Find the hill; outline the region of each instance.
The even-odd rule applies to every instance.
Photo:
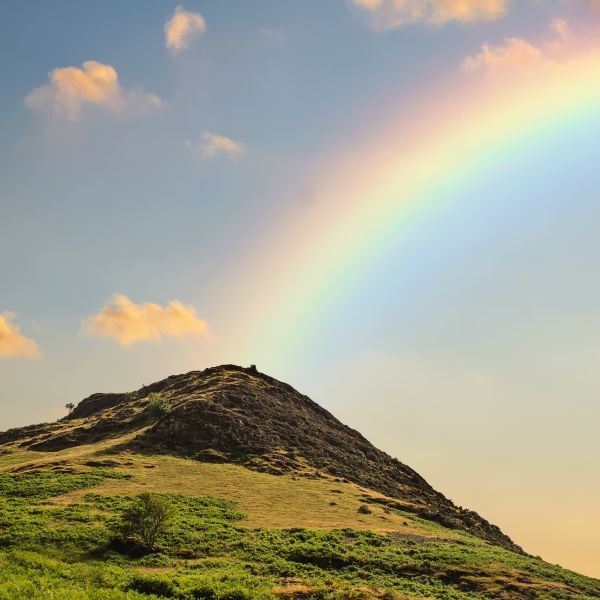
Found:
[[[456,506],[407,466],[374,447],[365,438],[293,388],[253,369],[227,365],[169,378],[126,394],[95,394],[79,403],[68,417],[53,423],[0,432],[0,564],[0,597],[39,597],[45,587],[56,597],[171,597],[176,598],[279,597],[584,598],[600,597],[600,583],[528,556],[498,528],[473,512]],[[119,541],[117,522],[136,494],[147,491],[163,494],[177,510],[177,522],[161,541],[159,554],[138,555]]]

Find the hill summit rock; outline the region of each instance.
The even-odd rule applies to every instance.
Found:
[[[340,482],[357,484],[372,494],[369,501],[406,511],[449,528],[464,530],[493,544],[522,554],[523,550],[499,529],[474,512],[457,506],[433,488],[414,470],[375,447],[358,432],[346,426],[319,405],[290,386],[251,368],[224,365],[170,377],[129,394],[95,394],[81,401],[67,417],[55,423],[32,426],[0,433],[0,453],[2,444],[15,444],[36,451],[54,451],[120,437],[124,440],[114,451],[127,449],[139,452],[172,454],[201,461],[237,463],[251,469],[279,475],[330,479]],[[148,409],[150,398],[158,396],[171,408],[158,415],[150,415]]]

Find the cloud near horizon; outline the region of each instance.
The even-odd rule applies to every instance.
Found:
[[[200,13],[188,12],[180,5],[177,6],[173,15],[164,27],[166,48],[170,50],[172,54],[176,54],[189,47],[194,37],[198,36],[206,31],[206,23],[204,18]]]
[[[22,335],[18,326],[10,322],[15,318],[15,314],[10,312],[6,312],[0,315],[0,358],[14,358],[18,357],[31,358],[40,358],[42,354],[37,342]]]
[[[160,340],[164,337],[181,338],[191,336],[208,336],[209,330],[207,322],[197,317],[196,309],[192,306],[183,304],[177,300],[172,300],[164,307],[154,303],[135,304],[126,295],[116,294],[111,303],[105,305],[99,313],[85,320],[85,331],[90,334],[94,334],[112,338],[124,346],[130,346],[137,342]]]
[[[246,150],[245,145],[228,137],[210,132],[204,132],[201,136],[201,140],[198,142],[187,141],[186,145],[191,151],[205,158],[212,158],[218,155],[225,155],[232,157],[243,154]]]
[[[490,72],[523,70],[528,68],[550,64],[558,58],[556,54],[563,50],[572,36],[572,32],[568,23],[562,19],[554,19],[551,23],[549,28],[554,37],[549,41],[540,45],[536,45],[522,38],[506,38],[502,44],[497,45],[483,44],[478,53],[466,57],[461,65],[461,70],[469,72],[480,71]]]
[[[372,26],[376,29],[391,29],[414,24],[424,24],[436,26],[444,25],[450,22],[460,22],[464,23],[492,21],[503,17],[507,12],[510,0],[349,0],[351,4],[367,12],[370,16]]]
[[[127,107],[142,111],[151,108],[158,108],[164,105],[164,101],[156,95],[140,89],[124,90],[120,84],[116,69],[110,65],[91,60],[82,63],[82,68],[71,66],[52,70],[49,74],[49,82],[32,90],[25,98],[25,104],[30,110],[57,114],[65,117],[71,121],[77,120],[84,105],[97,106],[109,111],[118,112]]]

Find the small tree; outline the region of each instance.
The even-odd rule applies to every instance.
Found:
[[[71,402],[69,402],[65,404],[65,408],[68,410],[68,414],[71,414],[75,407],[75,404]]]
[[[153,416],[157,417],[161,417],[167,414],[171,411],[172,406],[171,401],[166,398],[164,398],[159,394],[154,392],[149,394],[148,399],[148,404],[146,408],[147,412]]]
[[[125,536],[134,538],[150,551],[154,551],[159,537],[167,531],[173,514],[173,509],[169,500],[163,496],[153,493],[144,492],[138,496],[132,506],[123,513],[121,530]]]

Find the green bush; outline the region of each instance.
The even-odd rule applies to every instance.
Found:
[[[227,591],[219,595],[220,600],[251,600],[255,597],[252,592],[241,589],[235,589]]]
[[[195,600],[217,600],[218,596],[213,587],[205,585],[200,586],[190,591],[190,596]]]
[[[170,400],[161,396],[160,394],[156,393],[150,393],[148,397],[148,402],[146,410],[151,416],[156,417],[162,417],[166,415],[170,412],[172,408],[172,404]]]
[[[139,592],[143,594],[153,594],[160,597],[173,598],[178,596],[177,590],[172,580],[167,577],[153,576],[151,577],[140,575],[135,577],[134,577],[127,587],[127,589]]]
[[[171,503],[165,496],[152,493],[142,493],[137,498],[135,502],[123,513],[121,529],[125,536],[132,537],[150,551],[155,551],[158,538],[166,532],[173,516],[173,509]]]

